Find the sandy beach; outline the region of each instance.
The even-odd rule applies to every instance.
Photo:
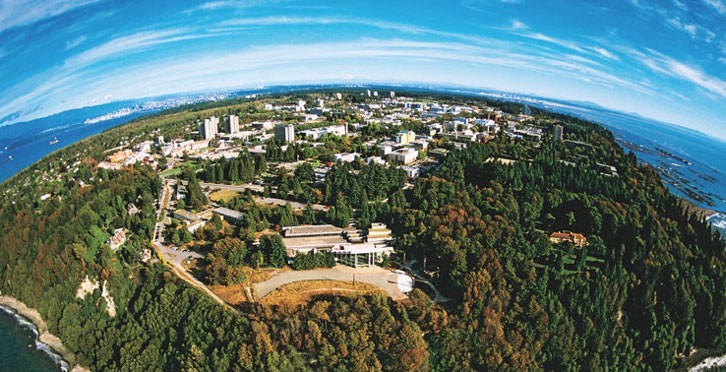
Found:
[[[50,333],[47,325],[36,309],[30,308],[22,302],[10,296],[2,295],[0,298],[0,306],[11,308],[21,315],[34,323],[38,330],[39,336],[39,341],[47,345],[57,353],[72,367],[71,371],[79,372],[84,371],[89,371],[88,369],[77,364],[75,355],[64,346],[60,338]]]

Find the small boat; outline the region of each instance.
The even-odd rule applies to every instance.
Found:
[[[60,141],[56,138],[58,137],[54,137],[50,142],[49,140],[49,145],[54,145],[58,143]]]

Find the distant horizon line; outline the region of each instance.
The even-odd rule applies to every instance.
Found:
[[[539,100],[541,105],[549,102],[569,105],[574,108],[587,109],[595,108],[613,113],[644,119],[663,125],[671,126],[710,138],[726,145],[726,132],[723,138],[680,124],[665,121],[649,117],[639,113],[626,111],[601,105],[597,102],[565,99],[548,97],[532,93],[523,93],[492,88],[468,86],[464,85],[421,82],[381,82],[360,80],[362,81],[328,82],[296,82],[261,84],[254,84],[254,87],[241,87],[222,90],[201,90],[124,99],[59,111],[51,114],[19,122],[0,124],[0,128],[25,124],[75,111],[110,105],[136,102],[136,104],[166,99],[189,97],[196,95],[231,95],[254,94],[276,89],[281,89],[288,92],[314,90],[339,87],[359,89],[376,88],[400,88],[404,90],[417,90],[421,92],[455,94],[477,98],[487,98],[481,93],[490,93],[515,95],[520,97],[501,97],[493,99],[501,101],[527,105],[515,100],[524,98]],[[193,104],[185,104],[167,108],[159,111],[188,106]],[[240,96],[224,97],[223,100],[231,100]],[[277,94],[285,92],[271,92],[268,94]],[[458,92],[454,90],[469,90],[462,92]]]

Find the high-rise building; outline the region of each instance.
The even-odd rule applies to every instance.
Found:
[[[410,143],[414,141],[416,136],[415,132],[408,130],[402,130],[395,138],[395,142],[401,144],[405,144],[403,145]]]
[[[291,124],[278,124],[274,130],[275,139],[283,143],[290,143],[294,141],[294,126]]]
[[[563,139],[563,127],[560,125],[556,125],[554,129],[554,134],[555,140],[560,141],[564,140]]]
[[[203,139],[210,139],[214,138],[217,134],[218,130],[219,118],[213,116],[205,120],[200,127],[200,134]]]
[[[390,96],[391,98],[395,98],[395,93],[394,91],[390,91]]]
[[[225,131],[229,134],[234,134],[238,132],[239,132],[239,117],[235,115],[229,115],[226,120],[225,123]]]

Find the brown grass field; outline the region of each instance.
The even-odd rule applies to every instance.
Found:
[[[314,295],[323,294],[342,296],[353,296],[376,291],[382,291],[381,289],[372,285],[364,283],[358,283],[354,284],[349,282],[326,280],[312,280],[292,283],[282,286],[261,299],[259,299],[259,302],[268,306],[275,306],[281,309],[285,309],[292,310],[298,306],[308,303]]]
[[[222,201],[226,202],[232,199],[239,194],[238,192],[231,190],[219,190],[214,192],[209,195],[209,199],[215,202],[219,202]]]

